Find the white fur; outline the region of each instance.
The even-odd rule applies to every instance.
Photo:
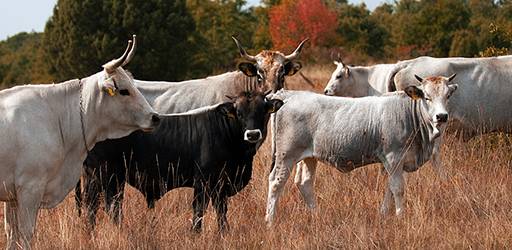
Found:
[[[3,141],[0,145],[0,173],[0,200],[5,202],[5,227],[8,241],[7,248],[16,248],[16,243],[26,249],[30,248],[30,242],[35,228],[37,215],[39,208],[52,208],[61,202],[78,181],[82,166],[87,154],[83,139],[79,109],[80,89],[78,79],[59,84],[19,86],[0,91],[0,137]],[[81,80],[83,86],[82,91],[86,144],[92,148],[96,142],[109,138],[115,138],[127,135],[134,130],[152,127],[151,120],[154,111],[133,84],[133,80],[119,67],[114,73],[108,74],[104,71]],[[132,94],[129,96],[110,96],[102,90],[107,80],[115,79],[119,89],[126,89]]]

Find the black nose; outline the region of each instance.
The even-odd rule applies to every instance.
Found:
[[[327,89],[326,91],[325,89],[324,94],[327,95],[329,91]]]
[[[447,122],[448,118],[448,114],[444,113],[440,113],[442,114],[436,114],[436,118],[438,122]]]
[[[155,126],[157,126],[160,122],[161,119],[160,118],[158,114],[154,113],[153,113],[151,117],[152,124]]]
[[[250,131],[252,132],[248,132],[247,135],[247,139],[251,140],[249,141],[254,141],[260,139],[260,132],[258,131]]]

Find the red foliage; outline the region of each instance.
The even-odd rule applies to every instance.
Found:
[[[269,13],[269,28],[273,44],[276,49],[293,48],[304,38],[309,37],[311,46],[322,46],[335,36],[335,31],[337,23],[336,13],[328,8],[321,0],[285,0],[280,4],[272,7]]]

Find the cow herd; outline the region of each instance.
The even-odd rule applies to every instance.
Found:
[[[396,214],[403,214],[404,172],[414,172],[429,160],[441,176],[444,172],[439,152],[447,125],[467,139],[479,134],[496,131],[509,132],[512,121],[512,100],[506,94],[512,92],[512,56],[485,58],[440,58],[422,57],[393,64],[381,64],[367,67],[346,65],[339,59],[323,94],[286,90],[285,78],[298,72],[303,67],[297,60],[307,40],[302,41],[291,54],[265,50],[254,56],[248,54],[238,40],[233,37],[241,56],[237,71],[205,78],[180,82],[146,81],[136,80],[122,68],[135,54],[136,40],[134,35],[123,55],[103,65],[103,70],[91,76],[58,84],[18,86],[0,91],[0,134],[4,142],[0,145],[1,173],[0,200],[5,202],[5,228],[8,249],[29,248],[39,208],[51,208],[59,204],[74,187],[79,215],[84,208],[90,230],[94,227],[101,194],[105,197],[105,207],[115,224],[121,222],[125,183],[133,186],[143,194],[150,209],[167,192],[180,187],[188,187],[194,189],[192,230],[200,232],[205,209],[211,201],[216,212],[219,231],[227,228],[228,199],[246,187],[251,179],[253,158],[271,130],[272,164],[268,180],[268,196],[265,220],[269,226],[273,223],[280,194],[293,168],[297,165],[295,181],[308,208],[315,208],[314,182],[317,162],[325,162],[344,173],[372,163],[382,163],[390,179],[380,211],[386,214],[393,200]]]

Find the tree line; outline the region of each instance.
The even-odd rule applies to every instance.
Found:
[[[238,51],[230,36],[235,35],[252,54],[264,49],[275,49],[288,53],[304,38],[309,37],[310,41],[302,59],[308,63],[328,63],[333,53],[340,53],[352,63],[392,62],[424,55],[440,57],[455,56],[490,56],[507,54],[512,45],[512,0],[397,0],[392,3],[384,3],[371,12],[364,4],[351,4],[344,0],[263,0],[258,6],[247,6],[246,0],[181,0],[171,1],[149,0],[59,0],[46,24],[44,33],[20,33],[0,42],[0,83],[2,88],[17,84],[57,82],[72,78],[83,77],[101,70],[100,65],[121,54],[131,34],[137,34],[138,51],[128,69],[139,79],[175,81],[201,77],[234,69],[238,59]]]

